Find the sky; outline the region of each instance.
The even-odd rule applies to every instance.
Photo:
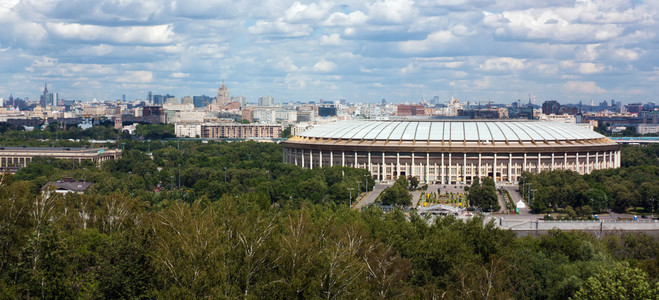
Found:
[[[231,96],[243,95],[252,101],[267,95],[275,96],[276,102],[332,100],[375,102],[384,98],[391,102],[417,102],[437,96],[444,102],[455,96],[461,101],[491,101],[495,103],[510,103],[519,99],[527,102],[531,94],[539,104],[548,99],[566,103],[614,100],[625,102],[656,101],[659,90],[659,1],[481,0],[432,0],[324,1],[249,0],[234,1],[128,0],[0,0],[0,97],[18,96],[37,100],[45,84],[63,98],[83,100],[115,100],[125,94],[128,100],[145,99],[148,92],[182,97],[188,95],[214,95],[223,80]]]

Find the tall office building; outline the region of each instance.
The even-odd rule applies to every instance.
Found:
[[[165,101],[165,97],[162,95],[153,95],[152,102],[153,105],[163,105]]]
[[[212,98],[208,96],[204,95],[200,96],[193,96],[193,103],[194,107],[205,107],[212,103]]]
[[[153,96],[151,91],[149,91],[147,97],[147,103],[149,104],[153,104]]]

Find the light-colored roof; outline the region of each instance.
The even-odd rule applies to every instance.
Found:
[[[353,120],[320,125],[300,133],[300,137],[359,141],[363,140],[368,141],[457,142],[478,142],[482,143],[495,142],[551,142],[587,140],[606,138],[602,135],[587,129],[572,124],[540,121],[512,121],[490,120],[394,121],[387,121]]]

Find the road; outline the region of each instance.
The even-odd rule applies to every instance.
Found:
[[[359,209],[365,206],[367,206],[375,202],[375,201],[381,192],[386,188],[391,186],[393,184],[376,184],[373,189],[373,190],[368,192],[366,196],[361,198],[354,206],[353,204],[353,208],[357,208]]]
[[[501,187],[509,192],[511,196],[513,201],[516,205],[520,200],[524,202],[527,206],[524,208],[519,209],[519,214],[528,214],[532,213],[528,205],[524,199],[523,199],[516,186],[501,186]]]

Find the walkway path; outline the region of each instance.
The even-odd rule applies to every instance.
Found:
[[[352,206],[359,209],[363,207],[367,206],[375,202],[375,201],[381,192],[386,188],[392,186],[389,184],[376,184],[371,192],[370,190],[365,197],[361,198],[362,199]]]

